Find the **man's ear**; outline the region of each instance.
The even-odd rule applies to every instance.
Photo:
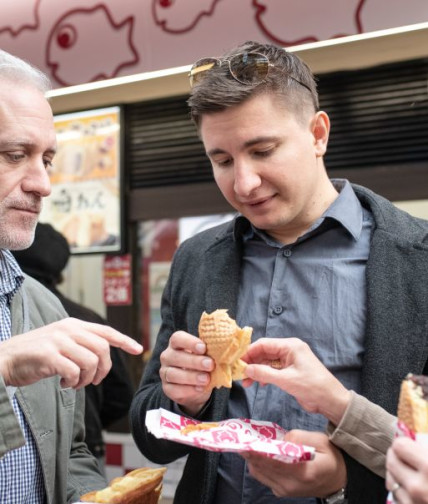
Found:
[[[315,153],[317,157],[321,157],[326,153],[329,136],[330,128],[330,121],[328,115],[323,111],[318,111],[312,119],[311,124],[311,128],[313,135],[314,139]]]

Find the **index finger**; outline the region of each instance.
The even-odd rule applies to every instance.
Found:
[[[107,340],[110,345],[114,347],[120,348],[126,352],[135,355],[142,353],[143,349],[142,345],[141,345],[133,339],[118,331],[109,326],[101,324],[87,322],[87,329],[97,335]]]
[[[286,340],[280,340],[272,338],[261,338],[250,345],[246,353],[240,358],[249,364],[253,363],[258,364],[269,364],[273,360],[277,360],[288,351]]]

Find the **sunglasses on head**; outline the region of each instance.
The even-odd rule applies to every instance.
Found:
[[[211,58],[202,58],[194,63],[189,73],[190,86],[193,87],[204,79],[206,72],[217,66],[221,67],[224,63],[228,63],[228,68],[231,75],[235,80],[245,85],[250,85],[259,84],[265,80],[269,72],[270,68],[276,66],[271,63],[266,55],[256,52],[244,52],[227,59]],[[310,88],[305,84],[290,75],[287,76],[311,92]]]

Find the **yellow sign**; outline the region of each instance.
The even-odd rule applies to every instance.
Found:
[[[112,107],[103,109],[55,116],[58,150],[53,165],[49,172],[53,192],[46,200],[40,221],[48,222],[65,235],[73,252],[77,253],[118,251],[121,247],[120,134],[120,107]]]

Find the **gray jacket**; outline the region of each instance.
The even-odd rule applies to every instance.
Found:
[[[90,453],[84,441],[85,434],[84,423],[84,390],[77,391],[73,389],[61,389],[58,377],[41,380],[33,385],[17,388],[16,393],[19,402],[34,435],[41,461],[48,504],[61,504],[78,501],[81,495],[92,490],[106,487],[106,482],[99,472],[96,460]],[[67,315],[57,298],[32,278],[26,277],[21,288],[13,298],[11,308],[12,334],[17,335],[67,317]],[[8,397],[7,390],[0,376],[0,457],[9,451],[23,445],[25,440]]]
[[[428,222],[413,217],[399,210],[385,199],[362,187],[354,186],[358,198],[374,215],[374,227],[366,270],[367,280],[367,316],[364,360],[362,374],[362,395],[392,413],[396,412],[400,383],[408,372],[428,374]],[[156,344],[131,408],[131,420],[133,436],[142,453],[155,463],[164,464],[189,454],[187,463],[174,500],[175,504],[211,504],[214,495],[219,454],[156,439],[146,431],[144,423],[146,411],[160,407],[171,410],[174,404],[163,394],[159,373],[161,352],[167,347],[170,335],[177,330],[184,330],[195,335],[202,310],[211,311],[221,307],[227,307],[231,316],[236,317],[241,260],[241,243],[233,240],[232,225],[225,224],[201,233],[182,244],[176,254],[162,300],[162,323]],[[348,473],[348,488],[349,504],[377,504],[386,500],[385,481],[345,454]],[[213,392],[210,402],[203,412],[201,419],[219,420],[225,418],[229,389],[222,388]]]

